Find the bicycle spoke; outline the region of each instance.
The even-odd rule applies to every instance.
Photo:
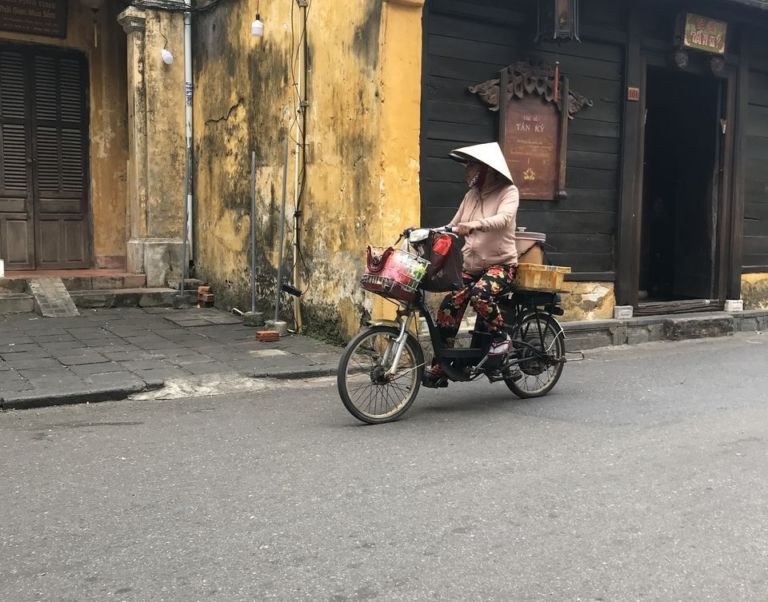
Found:
[[[343,391],[343,400],[352,413],[365,421],[370,417],[371,421],[386,421],[388,417],[397,416],[411,403],[419,385],[420,373],[424,366],[423,361],[419,362],[414,354],[414,342],[406,342],[394,372],[390,372],[397,353],[399,335],[393,330],[374,326],[367,336],[363,335],[358,341],[356,347],[347,354],[346,364],[342,367],[339,375],[340,391]]]

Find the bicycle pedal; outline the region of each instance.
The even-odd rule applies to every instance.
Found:
[[[444,388],[448,388],[448,381],[446,377],[432,378],[425,376],[422,380],[422,386],[433,389]]]
[[[498,382],[504,380],[510,380],[513,382],[517,382],[522,378],[523,374],[518,370],[506,370],[504,371],[494,371],[486,373],[486,377],[488,378],[489,382],[493,383]]]
[[[492,372],[487,372],[486,375],[487,378],[490,383],[493,383],[505,380],[505,377],[503,373],[496,371]]]

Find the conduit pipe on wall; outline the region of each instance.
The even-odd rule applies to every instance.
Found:
[[[306,140],[307,110],[308,106],[307,97],[307,57],[308,39],[307,22],[308,0],[296,0],[301,10],[301,32],[298,52],[299,58],[297,87],[299,99],[297,109],[297,131],[295,159],[294,211],[294,247],[293,284],[296,289],[301,290],[301,275],[300,264],[302,260],[300,241],[301,208],[306,180]],[[295,295],[293,300],[296,331],[301,333],[302,325],[301,302],[299,296]]]
[[[185,283],[188,277],[190,259],[194,257],[193,218],[193,150],[192,146],[193,130],[193,108],[192,104],[193,96],[192,69],[192,0],[184,0],[187,9],[184,13],[184,59],[185,81],[184,87],[185,103],[185,180],[184,184],[183,237],[182,295],[185,289]]]

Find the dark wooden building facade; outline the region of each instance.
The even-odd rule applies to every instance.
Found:
[[[638,312],[662,310],[671,303],[693,309],[722,307],[726,299],[739,299],[742,273],[768,273],[768,12],[768,4],[755,0],[583,0],[576,2],[580,40],[552,41],[541,33],[540,9],[555,0],[428,0],[425,9],[422,114],[422,213],[425,224],[441,224],[450,219],[464,191],[461,171],[446,157],[450,148],[499,138],[499,116],[467,88],[497,76],[503,68],[521,62],[558,68],[570,87],[591,102],[569,121],[565,159],[565,199],[522,201],[518,223],[548,236],[550,262],[573,267],[573,280],[615,283],[616,303],[636,306]],[[683,46],[680,29],[688,15],[697,15],[725,30],[723,54]]]

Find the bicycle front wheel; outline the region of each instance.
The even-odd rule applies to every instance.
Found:
[[[358,419],[369,424],[378,424],[397,420],[407,411],[418,393],[424,369],[423,351],[417,341],[409,333],[395,374],[388,374],[396,355],[399,330],[388,326],[373,326],[361,332],[348,345],[340,361],[337,379],[339,394],[347,410]]]
[[[565,353],[564,335],[558,323],[549,314],[535,313],[524,317],[512,333],[512,343],[517,357],[521,360],[517,367],[519,371],[514,378],[504,379],[508,387],[519,398],[531,398],[546,395],[555,386],[561,375],[564,367]]]

